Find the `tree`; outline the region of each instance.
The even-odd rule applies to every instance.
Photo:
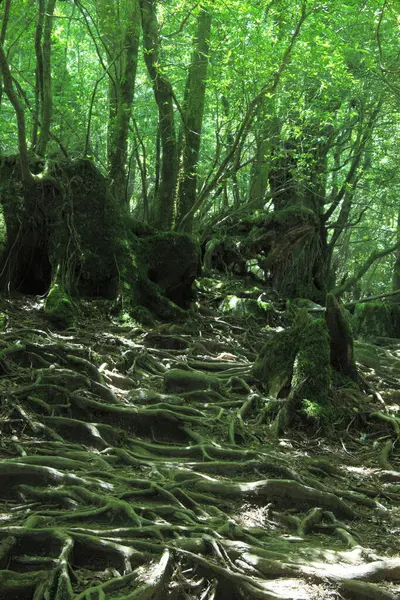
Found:
[[[206,7],[201,4],[194,42],[194,49],[187,75],[182,119],[183,136],[182,163],[178,189],[178,202],[176,222],[180,223],[187,213],[191,210],[195,203],[197,194],[197,164],[199,159],[204,110],[210,34],[211,34],[212,12]],[[192,217],[185,220],[183,230],[192,231]]]

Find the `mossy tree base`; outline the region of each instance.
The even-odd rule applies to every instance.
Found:
[[[129,312],[141,306],[147,308],[157,316],[167,320],[184,316],[181,310],[190,307],[193,280],[199,273],[199,250],[189,235],[168,233],[163,235],[133,222],[110,195],[104,178],[89,160],[45,164],[39,161],[32,164],[32,171],[44,171],[47,175],[26,189],[20,181],[19,164],[16,157],[3,159],[0,172],[3,185],[0,198],[7,230],[7,239],[0,266],[0,285],[3,290],[21,292],[34,295],[51,292],[45,308],[50,317],[68,325],[72,320],[66,298],[97,297],[122,300],[122,309]],[[55,301],[56,292],[64,294],[59,303]]]
[[[275,335],[264,345],[255,362],[253,369],[254,376],[263,383],[268,394],[274,398],[288,398],[287,405],[277,421],[277,429],[287,426],[296,426],[299,421],[318,428],[322,425],[329,427],[333,418],[332,394],[335,384],[343,385],[346,380],[357,381],[357,371],[353,349],[353,338],[349,322],[344,310],[332,295],[328,295],[325,318],[312,318],[304,308],[297,311],[292,327]]]
[[[247,268],[246,261],[256,261],[264,273],[265,282],[281,297],[290,298],[305,298],[323,303],[327,290],[329,275],[326,271],[327,255],[325,257],[326,245],[321,237],[320,225],[314,211],[301,206],[295,205],[279,211],[271,212],[265,215],[248,218],[242,216],[239,222],[225,221],[218,236],[207,240],[204,250],[204,267],[209,273],[212,269],[244,275]],[[228,230],[225,234],[224,227]]]

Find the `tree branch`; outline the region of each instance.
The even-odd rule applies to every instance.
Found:
[[[333,294],[336,296],[339,296],[353,287],[357,282],[369,269],[375,261],[388,255],[399,249],[400,249],[400,239],[397,243],[390,247],[379,251],[374,251],[358,270],[356,274],[345,281],[344,283],[333,290]]]

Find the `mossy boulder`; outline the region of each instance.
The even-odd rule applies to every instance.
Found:
[[[56,283],[52,285],[44,303],[44,313],[54,324],[61,328],[65,328],[73,327],[75,323],[76,311],[75,307],[71,299],[62,286]]]
[[[19,160],[16,156],[2,159],[0,166],[0,178],[2,182],[0,197],[7,234],[5,248],[0,258],[0,288],[35,295],[47,293],[54,281],[62,281],[64,292],[71,297],[105,298],[118,301],[118,307],[126,314],[136,307],[143,306],[162,319],[184,319],[183,309],[189,308],[192,297],[192,284],[199,271],[199,247],[190,236],[176,233],[159,234],[152,228],[132,220],[125,207],[120,205],[109,191],[105,177],[90,160],[84,159],[53,162],[34,158],[30,164],[31,172],[42,175],[41,180],[24,187],[21,180]],[[53,293],[49,293],[48,311],[55,314],[61,311],[53,307]]]
[[[221,388],[221,381],[215,376],[209,375],[200,371],[189,371],[178,369],[171,369],[164,374],[164,388],[167,393],[180,393],[203,390],[204,391],[214,391],[219,392]]]
[[[91,297],[115,298],[118,286],[118,262],[121,252],[121,240],[124,236],[124,218],[119,207],[107,192],[107,180],[90,160],[85,159],[61,161],[57,162],[33,159],[29,167],[33,173],[43,175],[41,179],[28,185],[22,184],[18,157],[4,158],[0,166],[0,178],[2,182],[0,196],[7,232],[5,248],[0,260],[0,286],[34,295],[47,293],[56,276],[56,272],[59,268],[67,293]],[[7,263],[7,269],[2,268]]]
[[[353,329],[356,335],[359,339],[366,340],[376,337],[400,338],[400,304],[380,301],[374,302],[367,302],[356,304],[352,322]]]
[[[330,340],[327,326],[324,319],[310,320],[303,327],[299,348],[294,362],[288,408],[288,412],[290,416],[300,412],[307,417],[322,417],[325,409],[329,406],[332,381],[330,359],[331,353]]]
[[[195,280],[201,273],[200,252],[200,247],[190,235],[173,232],[167,232],[141,238],[137,248],[139,261],[145,266],[147,278],[158,286],[162,294],[181,308],[187,309],[194,298],[194,292],[193,285]]]
[[[301,337],[301,332],[305,322],[310,319],[305,311],[300,311],[293,326],[286,330],[273,334],[263,347],[256,359],[252,371],[255,378],[262,382],[267,392],[271,397],[276,398],[287,394],[290,389],[293,372],[293,367],[295,359],[300,347]]]
[[[276,334],[266,343],[256,360],[253,369],[253,375],[263,383],[268,394],[274,398],[286,396],[288,400],[288,407],[286,419],[287,424],[292,424],[299,418],[321,415],[329,407],[332,382],[330,358],[330,342],[327,325],[323,318],[312,319],[305,310],[300,310],[292,327]]]
[[[243,298],[233,295],[229,295],[224,298],[219,308],[222,313],[231,315],[237,317],[247,318],[252,317],[265,320],[272,308],[270,303],[252,298]]]

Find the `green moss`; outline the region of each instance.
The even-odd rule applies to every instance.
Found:
[[[75,323],[76,310],[72,301],[61,285],[56,283],[52,285],[45,301],[44,308],[44,312],[49,319],[58,326],[64,328],[73,327]]]
[[[328,330],[324,319],[309,320],[303,329],[299,348],[293,368],[292,389],[289,400],[289,411],[308,411],[311,415],[319,412],[317,408],[329,405],[329,401],[332,382],[330,360],[330,344]]]
[[[154,326],[154,319],[150,311],[146,307],[142,306],[135,306],[131,311],[130,315],[132,319],[143,325],[148,326]]]
[[[289,388],[292,377],[295,358],[300,346],[301,338],[301,332],[304,324],[309,318],[305,311],[300,311],[297,316],[295,323],[291,328],[276,334],[268,340],[262,349],[255,362],[253,368],[253,375],[265,385],[268,394],[274,397],[278,397],[285,388]]]
[[[288,226],[292,226],[301,222],[311,222],[317,224],[317,217],[314,211],[303,206],[294,204],[281,210],[272,212],[268,217],[268,223],[284,228]]]
[[[309,221],[317,224],[317,217],[313,210],[307,208],[299,204],[294,204],[282,209],[282,210],[270,212],[266,217],[264,212],[250,216],[245,220],[249,228],[252,226],[256,228],[275,226],[281,228],[289,227],[302,222]],[[255,233],[253,229],[252,234]]]
[[[286,419],[286,425],[292,425],[301,420],[329,420],[332,379],[330,360],[330,341],[327,327],[324,318],[312,319],[305,310],[299,310],[294,324],[290,329],[280,332],[268,341],[257,358],[253,370],[253,374],[264,383],[270,396],[275,397],[282,396],[285,392],[289,397]]]
[[[243,298],[233,295],[229,295],[224,298],[219,308],[223,314],[232,314],[233,316],[246,318],[251,317],[262,319],[265,319],[266,316],[271,309],[271,305],[269,303],[259,300],[251,298]]]
[[[321,405],[315,402],[306,399],[302,401],[302,405],[301,412],[305,415],[310,419],[317,419],[321,417],[322,416],[323,408]]]
[[[178,369],[172,369],[164,375],[164,381],[165,391],[169,393],[179,393],[197,390],[207,390],[220,391],[221,387],[221,383],[218,378],[199,371],[186,371]]]

